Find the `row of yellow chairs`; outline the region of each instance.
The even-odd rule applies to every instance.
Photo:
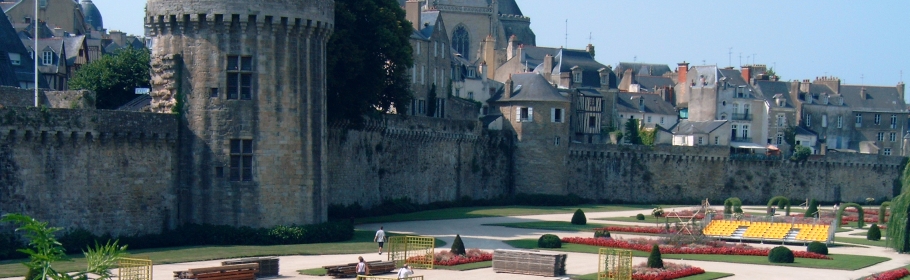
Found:
[[[714,236],[731,236],[735,230],[742,226],[748,227],[742,237],[751,238],[784,239],[789,232],[793,229],[797,229],[798,233],[796,237],[797,240],[812,241],[827,241],[827,235],[830,225],[795,224],[783,223],[758,222],[740,221],[714,220],[704,230],[704,234]]]

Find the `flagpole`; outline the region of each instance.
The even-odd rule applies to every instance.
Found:
[[[38,1],[40,0],[35,0],[35,20],[33,21],[35,25],[35,32],[33,37],[34,41],[34,78],[35,82],[34,89],[34,106],[38,108],[38,89],[39,85],[38,57],[38,26],[39,22],[38,13]]]

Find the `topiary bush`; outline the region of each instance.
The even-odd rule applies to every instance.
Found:
[[[876,225],[878,224],[872,224],[867,233],[867,240],[877,241],[881,240],[881,233],[880,228]]]
[[[642,214],[640,213],[636,215],[636,220],[645,220],[645,216]]]
[[[807,251],[809,252],[821,254],[826,255],[828,254],[828,249],[827,244],[816,241],[812,241],[814,242],[809,243],[807,247]]]
[[[571,223],[577,225],[586,225],[586,217],[584,213],[581,209],[577,209],[574,214],[571,220]]]
[[[772,249],[769,253],[768,258],[771,263],[794,263],[794,255],[792,251],[786,247],[782,246],[779,246]]]
[[[809,203],[808,207],[804,215],[804,217],[814,217],[817,215],[818,209],[818,203],[815,199],[811,199]]]
[[[647,265],[650,268],[662,268],[664,267],[661,254],[659,250],[659,246],[656,244],[654,244],[648,258]]]
[[[465,255],[466,253],[465,247],[463,242],[459,235],[457,233],[456,237],[453,242],[450,252],[457,255]]]
[[[611,235],[609,231],[605,230],[595,230],[594,237],[597,238],[611,238]]]
[[[561,248],[561,241],[559,237],[555,235],[551,234],[543,234],[538,240],[538,247],[543,248]]]

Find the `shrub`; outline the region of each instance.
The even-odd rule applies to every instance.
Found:
[[[571,223],[577,225],[585,225],[586,223],[586,217],[584,213],[581,209],[577,209],[574,214],[571,220]]]
[[[466,253],[465,247],[463,242],[459,235],[457,233],[456,238],[455,238],[451,247],[451,253],[458,255],[465,255]]]
[[[809,252],[826,255],[828,254],[828,249],[827,244],[816,241],[812,241],[814,242],[809,243],[807,247],[807,251]]]
[[[539,238],[538,243],[538,247],[543,248],[561,248],[561,243],[562,243],[559,237],[555,235],[551,234],[544,234]]]
[[[794,255],[792,251],[786,247],[783,246],[779,246],[772,249],[769,253],[768,258],[771,263],[794,263]]]
[[[659,248],[658,244],[654,244],[651,250],[650,254],[648,258],[647,265],[650,268],[663,268],[664,266]]]
[[[645,220],[645,216],[642,214],[640,213],[636,215],[636,220]]]
[[[806,217],[815,217],[818,211],[818,203],[815,199],[811,199],[809,203],[809,205],[804,215]]]
[[[867,240],[877,241],[881,240],[881,233],[880,228],[876,225],[878,224],[872,224],[867,233]]]
[[[28,256],[16,250],[25,246],[23,244],[14,233],[0,233],[0,260],[9,259],[24,258]]]
[[[596,231],[595,229],[594,237],[597,238],[611,238],[611,235],[609,231],[604,229],[597,229]]]

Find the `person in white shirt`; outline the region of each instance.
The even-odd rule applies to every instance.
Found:
[[[356,267],[356,271],[355,269],[357,275],[368,275],[369,273],[369,267],[365,262],[362,256],[357,258],[360,260]]]
[[[406,279],[411,275],[414,273],[412,269],[411,270],[408,264],[406,264],[401,268],[399,269],[398,274],[398,279]]]
[[[376,233],[374,237],[374,242],[378,242],[378,246],[379,254],[380,256],[382,253],[382,251],[385,240],[385,233],[382,226],[381,226],[379,230]]]

